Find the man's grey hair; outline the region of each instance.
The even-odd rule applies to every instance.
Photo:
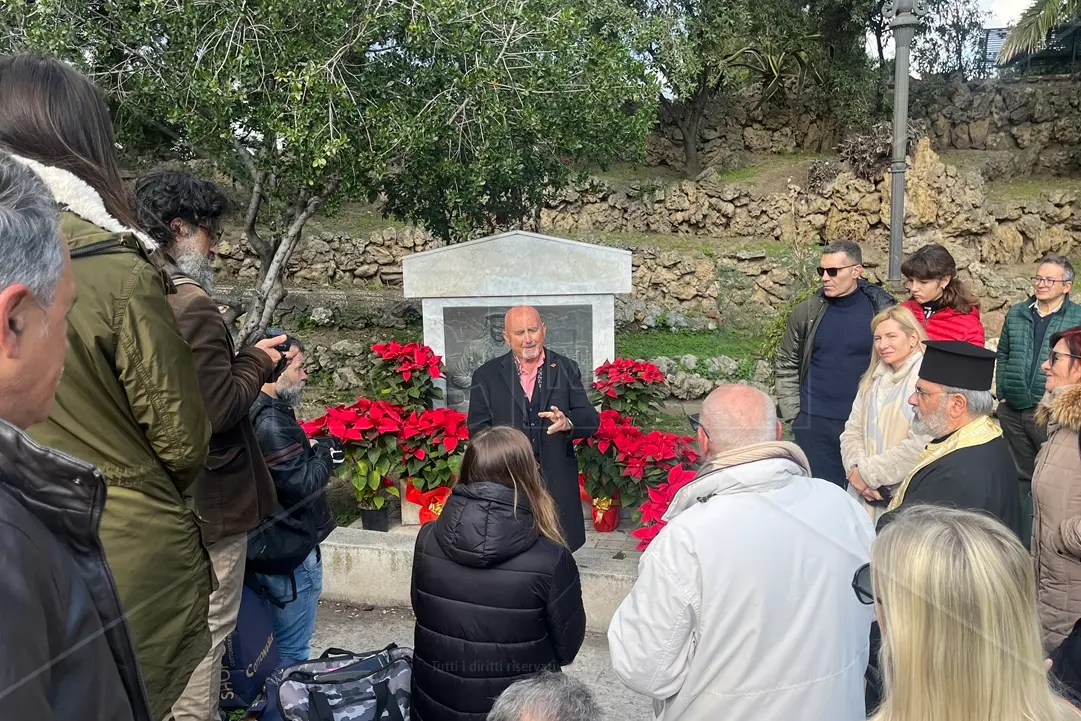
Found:
[[[604,717],[590,689],[582,682],[564,673],[544,672],[538,676],[515,682],[500,695],[487,717],[487,721],[598,721]]]
[[[1075,271],[1070,261],[1065,256],[1049,253],[1041,258],[1038,265],[1049,264],[1057,265],[1063,269],[1063,281],[1068,282],[1072,282],[1075,277]]]
[[[49,307],[54,302],[57,286],[64,269],[64,258],[59,236],[59,211],[53,196],[41,180],[32,170],[0,151],[0,290],[18,284],[26,285],[33,296],[42,306]]]
[[[823,249],[822,254],[844,253],[854,264],[862,264],[862,251],[860,247],[856,242],[846,239],[842,239],[827,244]]]
[[[775,401],[767,394],[759,389],[747,384],[726,384],[718,387],[704,400],[700,420],[709,435],[710,450],[718,453],[753,445],[777,440],[777,418]]]
[[[943,386],[943,392],[950,395],[955,394],[962,395],[966,399],[968,411],[972,416],[977,417],[990,415],[993,409],[994,403],[994,399],[990,390],[981,391],[947,386]]]

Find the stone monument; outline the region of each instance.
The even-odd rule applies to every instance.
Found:
[[[484,362],[508,351],[502,337],[504,313],[512,306],[526,304],[536,307],[547,327],[546,346],[577,361],[586,386],[593,381],[593,369],[604,361],[614,359],[614,295],[631,293],[632,255],[629,251],[529,232],[515,231],[406,256],[402,261],[404,297],[422,299],[424,342],[445,359],[447,379],[439,382],[444,391],[446,405],[467,413],[471,375]],[[403,500],[403,522],[409,524],[416,516]]]

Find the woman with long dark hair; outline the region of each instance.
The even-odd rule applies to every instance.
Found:
[[[437,520],[421,528],[415,547],[411,597],[416,618],[412,717],[418,721],[484,721],[497,697],[514,682],[548,669],[557,670],[573,661],[584,639],[585,615],[577,566],[560,530],[555,504],[545,489],[529,440],[521,431],[508,427],[493,427],[473,437],[463,459],[460,477]]]
[[[0,146],[44,180],[62,210],[61,231],[69,246],[78,295],[67,321],[68,350],[52,416],[28,431],[38,442],[94,464],[110,484],[99,531],[131,633],[155,718],[163,718],[180,696],[194,670],[211,645],[206,616],[213,575],[196,516],[183,495],[206,461],[210,431],[190,351],[180,335],[166,296],[167,282],[150,257],[156,246],[139,228],[117,165],[112,124],[100,90],[65,63],[33,55],[0,56]]]
[[[985,341],[985,333],[980,318],[978,298],[968,290],[957,276],[956,262],[947,249],[938,244],[929,244],[920,248],[905,259],[901,269],[912,297],[903,303],[923,325],[930,341],[959,340],[983,346]]]

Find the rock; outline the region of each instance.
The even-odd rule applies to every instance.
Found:
[[[688,370],[695,370],[697,365],[697,359],[695,355],[687,354],[680,358],[679,365]]]
[[[753,379],[756,383],[767,383],[771,381],[773,376],[773,369],[767,361],[763,360],[756,361]]]
[[[691,323],[686,315],[676,310],[670,310],[665,313],[664,321],[666,326],[671,329],[685,329],[691,327]]]
[[[772,139],[771,135],[768,131],[753,127],[748,127],[744,129],[743,136],[744,142],[748,150],[755,152],[766,152],[770,151],[772,143]]]
[[[356,373],[352,368],[347,366],[336,369],[333,374],[332,381],[333,388],[337,391],[355,390],[360,388],[361,382]]]
[[[662,309],[654,305],[649,305],[643,314],[641,325],[642,329],[651,329],[657,327],[659,321],[663,313]]]
[[[989,120],[982,119],[971,122],[968,127],[969,136],[971,143],[971,147],[975,149],[982,149],[986,148],[989,131]]]
[[[690,282],[680,282],[671,284],[668,288],[668,292],[675,298],[679,300],[686,301],[693,299],[699,294],[697,290]]]
[[[739,372],[739,362],[727,356],[721,356],[706,359],[704,365],[704,369],[707,374],[713,377],[728,378],[734,377]]]
[[[714,385],[710,380],[695,374],[680,371],[668,379],[669,386],[674,397],[681,400],[693,400],[703,397],[713,389]]]
[[[652,363],[657,366],[661,373],[667,376],[671,374],[676,370],[678,363],[672,358],[662,356],[648,360]]]
[[[317,307],[312,310],[310,318],[313,324],[320,327],[328,327],[334,324],[334,313],[330,309],[322,307]]]
[[[961,124],[954,127],[952,130],[951,138],[953,146],[958,149],[969,149],[971,146],[971,141],[969,133],[969,128],[967,124]]]
[[[343,339],[334,343],[331,347],[331,351],[337,354],[352,357],[358,357],[367,355],[369,351],[369,347],[360,342]]]
[[[989,263],[1016,263],[1021,261],[1022,247],[1024,242],[1021,234],[1013,224],[996,224],[992,231],[989,239],[981,244],[981,261]]]

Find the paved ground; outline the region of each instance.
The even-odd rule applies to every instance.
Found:
[[[355,651],[374,650],[393,642],[406,646],[412,646],[414,620],[410,611],[376,609],[362,610],[330,602],[321,602],[313,642],[313,655],[318,655],[326,647],[333,646]],[[581,679],[590,686],[604,711],[606,721],[647,721],[652,718],[651,701],[626,689],[612,671],[606,638],[599,635],[588,635],[575,663],[564,670]]]

